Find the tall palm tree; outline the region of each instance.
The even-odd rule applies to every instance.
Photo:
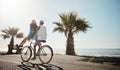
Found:
[[[4,28],[6,29],[1,30],[2,33],[4,33],[0,35],[5,39],[7,38],[11,38],[10,42],[8,46],[8,52],[6,53],[11,54],[14,53],[12,51],[14,44],[14,40],[15,36],[17,38],[22,38],[23,37],[23,33],[18,33],[19,29],[14,27],[8,27],[8,29]]]
[[[77,13],[73,12],[71,12],[68,14],[65,13],[59,14],[59,16],[61,19],[61,21],[59,22],[53,22],[53,24],[54,24],[58,27],[55,27],[53,31],[56,32],[57,31],[65,34],[66,38],[67,38],[66,53],[68,55],[75,55],[76,54],[74,48],[74,34],[76,34],[80,32],[86,32],[88,28],[92,28],[87,24],[88,22],[83,18],[79,18],[77,17]]]

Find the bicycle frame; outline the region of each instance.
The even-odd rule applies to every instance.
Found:
[[[40,45],[38,42],[36,46],[38,46],[38,49],[36,54],[38,54],[40,50],[42,45],[40,41]],[[35,43],[31,42],[34,40],[30,41],[30,45],[29,48],[34,51],[33,47],[32,49],[32,44],[35,45],[36,41]],[[45,53],[46,53],[43,48],[42,52]]]

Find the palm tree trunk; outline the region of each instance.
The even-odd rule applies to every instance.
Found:
[[[73,32],[72,34],[71,30],[68,34],[67,43],[66,51],[66,55],[75,55],[74,44]]]
[[[10,42],[8,46],[8,50],[7,54],[12,54],[14,52],[12,52],[14,44],[14,37],[12,35]]]
[[[20,54],[21,50],[20,48],[21,46],[20,47],[17,43],[16,45],[17,49],[16,54]]]

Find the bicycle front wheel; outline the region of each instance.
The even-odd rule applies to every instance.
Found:
[[[51,47],[47,45],[42,45],[44,46],[41,46],[39,53],[39,58],[42,63],[45,64],[49,63],[52,59],[53,55],[53,51]]]
[[[21,56],[21,58],[24,62],[28,62],[30,59],[32,55],[32,51],[29,46],[26,46],[22,48],[20,56]]]

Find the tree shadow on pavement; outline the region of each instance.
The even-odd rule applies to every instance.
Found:
[[[80,61],[91,62],[95,63],[99,63],[103,64],[106,63],[104,62],[109,63],[114,66],[120,66],[120,57],[103,57],[91,56],[84,56],[85,58],[81,60],[77,60]]]
[[[60,67],[52,64],[39,64],[28,62],[22,62],[20,63],[22,64],[17,66],[24,70],[62,70],[64,69]]]

